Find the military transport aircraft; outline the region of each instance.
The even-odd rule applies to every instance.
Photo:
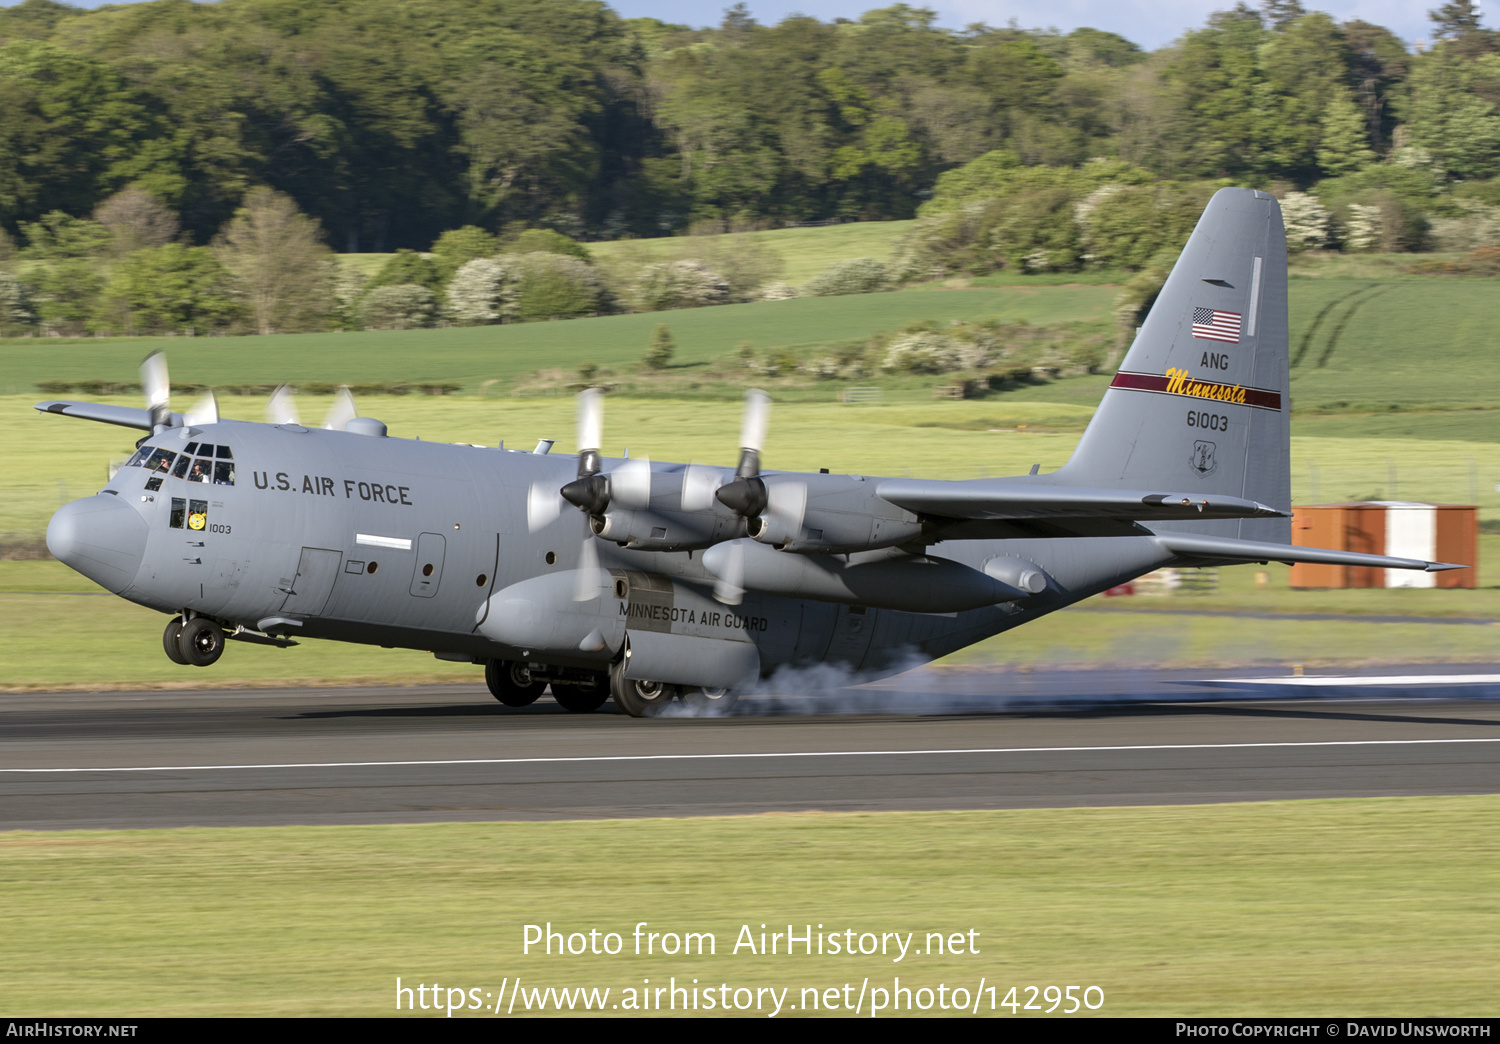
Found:
[[[491,693],[509,707],[530,704],[547,688],[568,711],[595,711],[611,696],[627,715],[654,716],[676,698],[702,713],[726,712],[738,692],[781,666],[830,661],[873,676],[941,656],[1161,567],[1282,561],[1433,570],[1460,566],[1290,545],[1288,329],[1284,230],[1277,201],[1264,191],[1224,188],[1213,197],[1067,465],[1052,473],[960,482],[761,470],[770,401],[759,391],[747,395],[736,468],[602,458],[602,398],[596,390],[580,395],[577,462],[535,451],[395,439],[342,392],[322,429],[300,425],[289,389],[273,394],[266,424],[221,419],[212,396],[185,414],[170,412],[165,362],[155,354],[143,364],[146,409],[50,400],[37,410],[142,429],[149,433],[100,494],[64,505],[51,520],[46,539],[55,557],[122,597],[172,615],[163,636],[166,655],[179,664],[212,665],[230,640],[285,646],[310,637],[430,651],[440,659],[483,664]]]

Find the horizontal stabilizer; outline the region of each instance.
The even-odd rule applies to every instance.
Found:
[[[1287,514],[1262,503],[1222,494],[1198,494],[1058,486],[1012,479],[958,481],[896,479],[883,482],[877,491],[884,500],[917,513],[956,519],[992,520],[1089,517],[1134,520],[1206,519],[1283,517]]]
[[[35,404],[34,408],[39,411],[58,414],[143,430],[149,432],[154,428],[152,411],[148,409],[95,403],[61,400],[51,400]]]
[[[1191,535],[1163,534],[1156,537],[1157,542],[1166,550],[1183,557],[1220,561],[1304,563],[1362,567],[1407,569],[1434,572],[1469,567],[1461,564],[1441,563],[1335,550],[1242,540]]]

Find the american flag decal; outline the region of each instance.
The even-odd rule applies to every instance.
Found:
[[[1192,333],[1195,338],[1212,340],[1234,344],[1239,343],[1239,333],[1241,326],[1241,314],[1229,311],[1217,310],[1204,307],[1197,307],[1193,309],[1192,322]]]

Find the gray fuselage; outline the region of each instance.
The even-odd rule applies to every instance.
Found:
[[[195,481],[139,466],[122,467],[99,496],[64,507],[57,518],[91,501],[110,510],[109,530],[121,536],[109,569],[93,568],[87,555],[58,556],[131,601],[165,612],[209,616],[232,628],[431,651],[452,658],[525,660],[593,669],[618,652],[618,645],[583,650],[570,641],[543,649],[507,644],[481,632],[491,597],[555,574],[557,591],[571,588],[562,575],[578,569],[588,519],[570,508],[533,532],[526,516],[529,490],[560,487],[573,477],[575,461],[568,457],[279,425],[226,421],[160,432],[142,444],[180,453],[190,443],[230,448],[234,484]],[[763,676],[784,665],[832,662],[871,673],[905,668],[964,647],[1158,567],[1173,558],[1145,535],[1052,538],[1019,534],[1006,540],[950,540],[941,546],[944,558],[978,569],[998,557],[1015,556],[1040,565],[1049,577],[1046,589],[1027,598],[941,614],[771,595],[748,589],[739,605],[720,604],[701,550],[636,550],[593,536],[601,567],[617,580],[601,611],[618,617],[628,631],[754,644]],[[869,479],[858,476],[798,475],[816,505],[821,483],[835,500]],[[142,529],[118,524],[126,506],[145,523],[137,568],[129,570],[129,552]],[[653,483],[680,486],[683,465],[655,463]],[[561,597],[534,612],[572,612],[569,599]],[[197,509],[174,521],[174,499]]]

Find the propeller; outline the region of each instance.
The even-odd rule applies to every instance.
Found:
[[[708,511],[712,506],[715,493],[723,482],[722,473],[717,469],[690,464],[683,471],[681,491],[681,509],[686,512]]]
[[[586,389],[577,396],[577,430],[578,456],[577,477],[551,495],[534,484],[528,497],[528,524],[537,529],[551,522],[560,508],[555,499],[557,495],[585,514],[585,529],[580,550],[577,588],[573,597],[578,601],[588,601],[598,596],[609,580],[607,572],[601,569],[595,543],[597,518],[605,513],[613,502],[628,508],[643,508],[650,503],[651,475],[649,459],[628,460],[609,473],[603,473],[601,455],[603,416],[603,397],[599,389]]]
[[[527,504],[527,514],[528,532],[535,533],[556,521],[561,512],[562,502],[555,487],[546,482],[538,481],[530,486]]]
[[[325,429],[342,431],[350,420],[355,419],[358,415],[358,410],[351,391],[347,385],[341,385],[336,391],[333,402],[325,415],[322,427]]]
[[[742,602],[744,595],[744,544],[739,541],[730,541],[726,546],[722,570],[718,572],[713,591],[714,598],[723,604],[737,605]]]
[[[295,389],[287,384],[282,384],[275,389],[266,405],[265,414],[268,423],[276,425],[300,425],[300,419],[295,400]]]
[[[268,423],[300,425],[300,417],[295,401],[295,388],[287,383],[276,388],[268,401],[265,412]],[[341,385],[335,394],[334,400],[325,415],[322,427],[329,430],[343,430],[348,422],[358,416],[357,406],[347,385]]]
[[[147,408],[150,412],[153,429],[170,424],[170,384],[166,360],[163,352],[158,350],[152,352],[145,357],[140,365],[141,381]]]
[[[752,389],[746,392],[740,439],[740,456],[734,480],[718,488],[714,493],[715,498],[745,518],[757,517],[766,509],[768,501],[767,489],[760,477],[760,459],[769,422],[770,398],[763,390]]]
[[[217,400],[213,391],[209,389],[183,416],[183,425],[188,426],[204,426],[217,424],[220,418]]]
[[[772,485],[768,491],[768,512],[774,525],[784,534],[795,535],[800,533],[806,510],[807,496],[807,487],[803,482],[789,481]]]

